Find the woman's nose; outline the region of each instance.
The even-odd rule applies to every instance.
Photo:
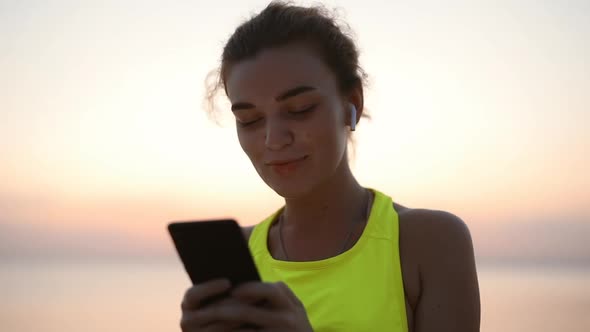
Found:
[[[271,150],[279,150],[293,143],[294,136],[292,131],[288,124],[284,119],[269,119],[266,121],[265,144],[266,147]]]

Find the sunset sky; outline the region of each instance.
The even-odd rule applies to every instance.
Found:
[[[234,217],[243,224],[253,224],[280,207],[282,201],[259,178],[238,144],[230,113],[221,127],[208,119],[202,107],[205,75],[217,67],[222,47],[237,25],[265,6],[268,1],[50,1],[0,1],[0,256],[45,254],[126,254],[157,255],[172,251],[164,226],[171,220]],[[471,227],[478,255],[579,257],[590,263],[590,114],[590,1],[454,1],[391,2],[390,1],[324,1],[330,7],[338,7],[341,18],[350,24],[361,50],[361,63],[371,79],[364,98],[373,120],[363,120],[355,133],[357,141],[353,170],[362,184],[385,192],[403,205],[453,211]],[[227,106],[220,103],[220,113],[229,114]]]

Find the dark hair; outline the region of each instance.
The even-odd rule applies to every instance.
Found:
[[[210,73],[206,81],[208,108],[210,112],[215,109],[214,101],[219,89],[223,88],[226,93],[226,75],[231,65],[254,57],[260,52],[265,49],[282,46],[294,42],[302,42],[307,43],[317,52],[324,62],[334,72],[341,93],[346,94],[359,85],[363,87],[367,76],[358,63],[359,53],[347,25],[339,25],[335,17],[323,6],[305,7],[296,6],[282,1],[273,1],[262,11],[239,26],[230,37],[223,50],[220,67],[218,71]],[[212,74],[216,75],[215,81],[211,82]]]

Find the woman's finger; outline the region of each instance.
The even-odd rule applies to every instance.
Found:
[[[235,331],[240,328],[240,323],[230,322],[232,323],[224,322],[217,322],[205,326],[191,325],[181,325],[181,330],[184,332],[220,332]]]
[[[258,332],[262,330],[260,328],[252,327],[242,327],[244,328],[239,328],[231,330],[233,332]]]
[[[217,308],[231,305],[232,302],[236,302],[239,300],[228,298],[206,307],[204,307],[209,309],[206,310],[202,308],[197,310],[185,311],[183,313],[180,324],[183,331],[232,331],[236,328],[240,327],[241,323],[234,320],[230,320],[224,319],[224,315],[216,314],[217,310],[211,310],[211,308]]]
[[[183,299],[181,305],[182,310],[193,310],[199,307],[200,304],[207,299],[220,294],[229,290],[231,286],[230,282],[226,279],[219,279],[192,286],[186,291]]]
[[[277,309],[287,308],[292,304],[291,300],[280,287],[277,283],[249,282],[236,287],[231,294],[234,297],[248,303],[264,303],[272,308]]]
[[[259,326],[277,326],[281,318],[279,314],[274,310],[270,310],[267,308],[263,308],[236,300],[233,302],[229,302],[223,305],[218,305],[208,306],[191,313],[195,315],[194,321],[202,323],[206,321],[209,322],[232,322],[242,324],[249,324]]]
[[[278,282],[274,284],[276,285],[276,287],[290,300],[293,305],[303,307],[305,306],[303,304],[293,291],[289,288],[287,284],[283,282]]]

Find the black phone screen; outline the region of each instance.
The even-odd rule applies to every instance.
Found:
[[[193,284],[197,284],[214,279],[223,278],[229,279],[233,286],[249,281],[260,281],[259,275],[240,227],[234,219],[219,220],[172,222],[167,226],[181,260]]]

